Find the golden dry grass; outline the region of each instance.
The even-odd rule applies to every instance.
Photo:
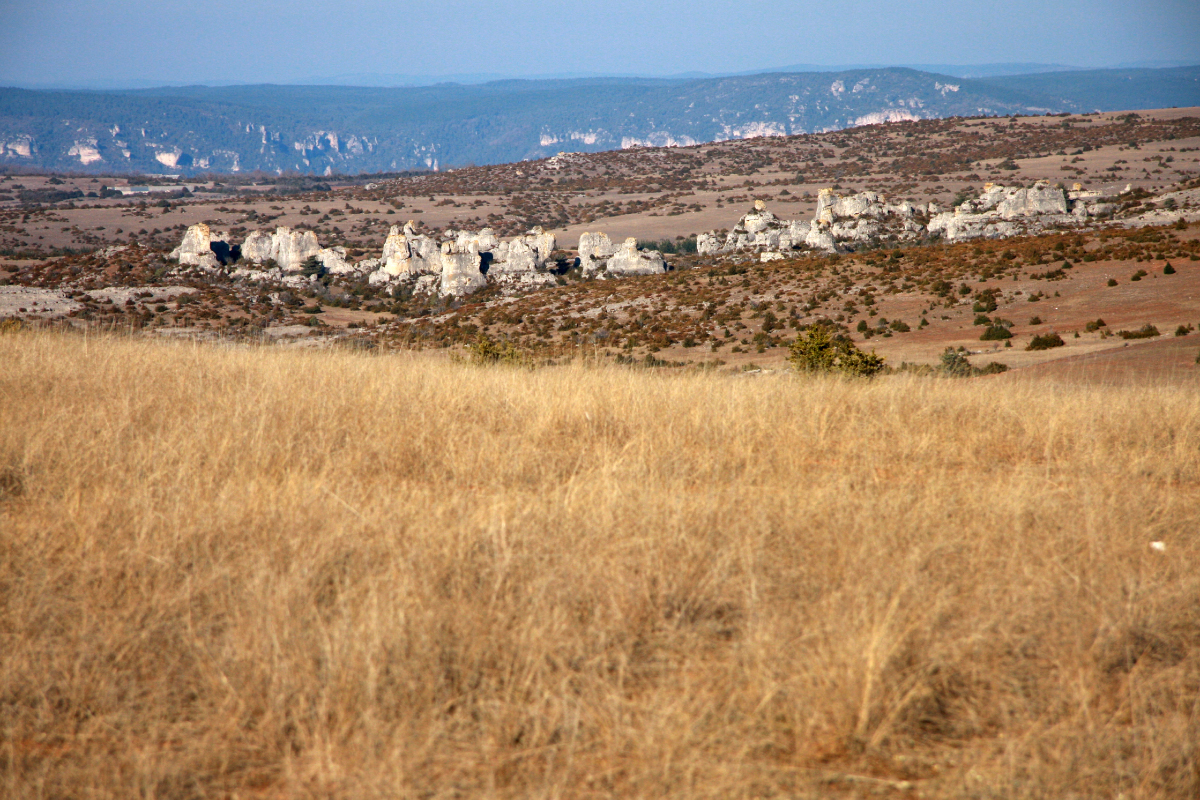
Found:
[[[1074,389],[1016,382],[890,379],[867,383],[590,369],[489,370],[410,357],[230,348],[42,334],[0,335],[0,795],[8,797],[536,797],[1194,797],[1200,790],[1200,545],[1200,395],[1182,388]]]

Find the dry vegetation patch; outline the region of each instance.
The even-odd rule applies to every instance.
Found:
[[[868,382],[591,368],[480,368],[414,357],[213,346],[18,332],[0,341],[0,790],[8,797],[329,797],[731,797],[884,795],[950,797],[1194,797],[1200,790],[1200,584],[1195,510],[1200,499],[1200,403],[1192,390],[1047,387],[1018,381],[886,379]]]

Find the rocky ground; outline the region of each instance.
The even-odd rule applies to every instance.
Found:
[[[9,176],[0,183],[0,232],[8,259],[0,267],[0,315],[40,324],[103,325],[185,335],[252,337],[373,347],[419,347],[442,353],[488,338],[509,344],[531,362],[588,356],[663,367],[684,365],[743,370],[782,368],[787,343],[814,322],[834,326],[896,368],[936,365],[947,347],[962,348],[981,366],[991,361],[1030,370],[1049,361],[1092,364],[1104,354],[1157,352],[1141,343],[1189,335],[1200,322],[1200,113],[1187,109],[1123,115],[949,120],[895,123],[827,134],[557,157],[543,161],[372,181],[359,178],[313,192],[311,183],[218,180],[191,184],[188,196],[146,195],[18,204],[22,192],[81,191],[92,178]],[[478,279],[464,293],[414,292],[414,283],[380,275],[404,219],[415,221],[400,240],[442,242],[451,230],[490,228],[498,242],[527,241],[539,269],[537,286],[517,287]],[[169,257],[187,227],[203,222],[248,242],[254,230],[293,225],[343,269],[270,272],[245,263],[187,269]],[[909,209],[895,236],[841,237],[833,248],[748,242],[728,248],[756,213],[814,230],[835,197],[845,206],[860,192],[876,192],[883,209]],[[584,229],[606,231],[613,254],[622,236],[636,235],[664,253],[663,273],[601,281],[578,265],[596,250]],[[1093,214],[1037,216],[1035,182],[1090,204]],[[1017,221],[994,238],[953,235],[949,224],[929,236],[939,215],[965,232],[990,213],[989,230]],[[449,245],[452,258],[480,248],[478,233]],[[1055,333],[1064,343],[1046,350],[1026,350],[1033,337]],[[1014,192],[1024,192],[1021,211],[999,218]],[[718,246],[695,250],[696,236],[707,229]],[[643,267],[649,251],[633,249],[622,255]],[[535,225],[546,229],[543,239],[523,234]],[[1010,186],[1009,196],[985,184]]]

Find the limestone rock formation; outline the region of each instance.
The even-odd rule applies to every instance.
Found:
[[[608,260],[618,251],[607,234],[601,233],[584,232],[580,236],[578,247],[581,271],[584,276],[590,276],[594,274],[607,264]]]
[[[319,256],[322,250],[313,231],[295,231],[288,227],[279,227],[272,235],[258,230],[251,232],[241,246],[241,257],[247,260],[262,264],[272,260],[284,271],[298,271],[307,259],[314,256]]]
[[[464,249],[455,242],[444,242],[441,247],[442,266],[439,293],[444,296],[461,296],[469,294],[486,285],[486,281],[480,269],[481,259],[477,243],[471,240]]]
[[[1032,188],[1008,187],[990,183],[985,184],[983,193],[977,199],[964,201],[953,211],[936,214],[930,220],[926,231],[932,235],[940,235],[948,241],[963,241],[978,238],[1000,238],[1039,231],[1050,225],[1065,225],[1078,223],[1080,215],[1071,213],[1071,201],[1064,189],[1039,180]]]
[[[211,269],[221,266],[221,261],[218,257],[218,252],[228,253],[230,249],[226,241],[228,235],[221,233],[214,233],[206,223],[198,223],[187,228],[180,245],[171,252],[169,257],[183,266],[194,266]]]
[[[606,274],[611,277],[660,274],[666,271],[665,260],[659,251],[642,251],[638,249],[638,240],[631,237],[626,239],[619,249],[608,259],[606,266]]]
[[[380,268],[369,277],[370,283],[385,283],[396,279],[413,280],[423,275],[440,274],[442,270],[442,263],[440,245],[430,236],[415,233],[414,222],[410,220],[400,229],[393,225],[384,244]]]
[[[526,273],[544,270],[550,262],[552,253],[556,247],[556,241],[553,233],[547,233],[540,227],[535,227],[526,234],[507,242],[499,243],[485,252],[491,252],[492,256],[488,274],[497,273]],[[490,229],[483,229],[490,235]]]

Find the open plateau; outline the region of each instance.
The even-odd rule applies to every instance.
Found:
[[[570,132],[544,133],[527,161],[346,176],[330,170],[210,173],[175,157],[171,175],[10,166],[0,176],[0,795],[17,798],[1197,798],[1200,787],[1200,107],[923,118],[895,113],[819,133],[750,130],[669,142],[633,140],[600,152],[570,152]]]

